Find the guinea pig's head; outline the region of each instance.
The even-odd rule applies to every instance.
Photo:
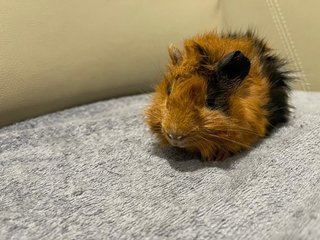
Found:
[[[223,136],[227,127],[232,124],[228,112],[229,97],[232,93],[241,83],[244,78],[248,75],[250,68],[250,61],[240,50],[233,50],[226,52],[219,52],[209,51],[206,47],[194,41],[187,41],[185,44],[185,52],[180,52],[177,48],[172,45],[169,48],[169,54],[171,61],[163,79],[156,88],[152,102],[146,111],[146,120],[152,132],[156,134],[162,143],[170,143],[171,145],[183,148],[193,148],[198,149],[204,147],[208,141],[218,143],[216,136]]]

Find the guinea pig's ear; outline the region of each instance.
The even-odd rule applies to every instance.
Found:
[[[219,76],[224,77],[231,80],[242,80],[248,75],[251,65],[250,61],[241,51],[237,50],[226,55],[219,61],[218,65],[217,72]]]
[[[169,55],[173,65],[175,65],[179,64],[182,60],[182,55],[179,49],[177,48],[172,44],[170,44],[170,46],[168,48]]]
[[[208,51],[204,46],[193,40],[187,40],[186,42],[185,40],[185,45],[186,53],[187,57],[195,60],[197,64],[197,69],[198,73],[204,74],[207,75],[214,70],[214,67],[210,58],[210,55]]]

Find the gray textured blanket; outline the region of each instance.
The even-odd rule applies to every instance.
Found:
[[[259,144],[251,151],[242,153],[222,163],[204,163],[180,150],[169,148],[159,148],[155,140],[149,134],[142,121],[142,111],[148,100],[148,94],[105,101],[52,114],[0,129],[0,239],[247,239],[320,239],[320,93],[307,93],[297,92],[292,99],[296,109],[290,123]]]

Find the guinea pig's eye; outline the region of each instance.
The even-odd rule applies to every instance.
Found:
[[[190,73],[186,73],[184,74],[177,74],[175,77],[176,80],[185,79],[187,79],[191,77],[192,75]]]
[[[167,95],[169,96],[171,94],[172,90],[172,85],[168,85],[166,91],[167,89]]]
[[[215,98],[212,96],[207,96],[206,102],[206,106],[211,109],[215,108],[216,107]]]

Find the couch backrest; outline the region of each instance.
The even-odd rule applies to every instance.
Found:
[[[318,59],[320,55],[320,14],[319,16],[320,1],[283,0],[262,0],[264,1],[250,0],[243,1],[235,0],[230,0],[226,1],[221,1],[221,6],[224,18],[224,29],[232,28],[233,29],[242,28],[245,26],[250,26],[257,29],[259,33],[267,38],[271,45],[291,62],[291,66],[297,73],[299,80],[295,85],[295,89],[314,91],[320,91],[320,65]]]
[[[299,89],[320,90],[320,82],[316,76],[320,76],[320,68],[317,60],[320,53],[320,28],[317,10],[320,6],[320,2],[310,1],[288,0],[279,1],[275,0],[258,1],[254,0],[238,1],[204,0],[200,1],[186,0],[137,1],[133,0],[104,0],[32,1],[1,0],[0,8],[0,126],[42,114],[85,103],[118,96],[148,91],[160,79],[167,62],[167,46],[172,42],[181,47],[183,39],[196,33],[214,29],[245,29],[249,26],[257,29],[259,33],[269,39],[272,46],[290,59],[302,80],[295,87]]]
[[[116,0],[106,1],[102,0],[30,1],[1,0],[0,6],[0,125],[4,125],[38,115],[76,105],[102,99],[150,90],[153,84],[160,78],[167,61],[167,46],[172,42],[180,45],[182,39],[191,36],[196,32],[210,30],[220,25],[221,17],[218,0],[203,0],[197,3],[192,0],[168,0],[154,1]]]

